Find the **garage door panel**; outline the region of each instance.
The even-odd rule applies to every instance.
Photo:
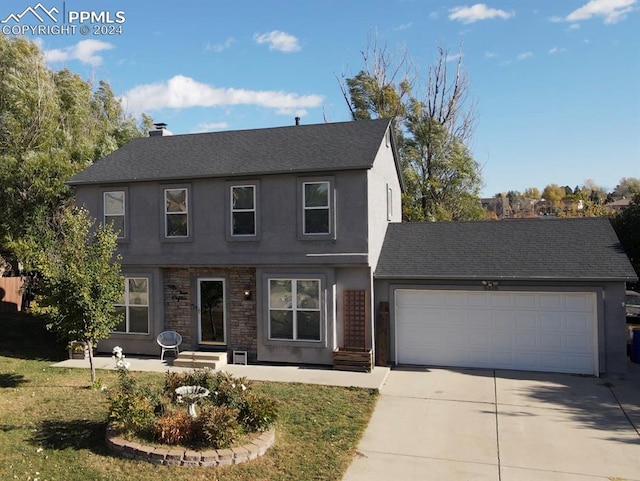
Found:
[[[448,307],[467,307],[468,300],[467,296],[458,296],[450,294],[443,295],[445,301],[444,305]]]
[[[562,365],[566,357],[565,355],[559,354],[550,353],[546,353],[545,355],[540,358],[540,363],[544,370],[550,370],[554,368],[559,365]]]
[[[569,313],[571,314],[567,314],[565,321],[566,331],[583,331],[588,328],[590,323],[588,318],[583,314],[573,314]]]
[[[496,309],[501,308],[510,308],[512,305],[512,299],[507,296],[488,296],[490,300],[489,304],[492,308]]]
[[[487,350],[491,348],[492,344],[492,337],[491,332],[487,330],[475,329],[471,329],[469,332],[468,341],[468,345],[470,349],[483,349]]]
[[[490,312],[483,310],[477,309],[472,311],[468,313],[469,326],[474,327],[479,327],[486,328],[491,326],[492,318]]]
[[[492,334],[492,345],[494,349],[512,349],[516,346],[513,345],[513,336],[511,333],[503,331],[494,331]]]
[[[473,308],[485,308],[490,306],[490,299],[480,293],[468,293],[467,296],[466,306]]]
[[[538,317],[534,311],[528,311],[524,312],[515,312],[514,315],[516,323],[515,326],[518,329],[536,329],[538,326]]]
[[[588,369],[591,365],[591,359],[586,356],[567,356],[566,363],[568,370],[575,372],[583,372]]]
[[[538,350],[539,346],[539,339],[537,334],[533,333],[519,333],[515,335],[515,347],[520,350]]]
[[[545,312],[540,314],[540,326],[543,331],[555,331],[559,330],[563,328],[563,317],[564,317],[562,313],[549,313]]]
[[[544,333],[539,335],[540,341],[539,347],[541,352],[550,353],[557,351],[561,351],[565,344],[563,341],[563,337],[553,334],[546,334]]]
[[[534,309],[537,307],[536,302],[536,296],[532,294],[517,294],[513,296],[513,307],[520,309]]]
[[[396,290],[395,310],[397,362],[403,364],[424,364],[463,367],[480,367],[597,374],[596,335],[597,316],[595,293],[549,293],[541,292]]]
[[[572,352],[583,353],[588,350],[591,340],[585,335],[576,335],[570,334],[566,336],[566,345],[565,347],[567,352]]]
[[[488,311],[492,316],[492,328],[497,329],[507,329],[511,328],[512,324],[512,313],[507,310],[502,311]]]
[[[559,310],[564,308],[564,296],[559,294],[554,294],[548,293],[547,295],[538,297],[539,308],[553,311],[555,310]]]
[[[565,298],[565,308],[568,310],[584,312],[592,310],[592,298],[578,295],[566,295]]]

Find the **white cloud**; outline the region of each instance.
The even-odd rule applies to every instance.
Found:
[[[235,41],[234,37],[229,37],[222,43],[215,44],[207,43],[205,47],[205,51],[213,51],[219,53],[231,47],[231,46]]]
[[[446,56],[446,62],[456,62],[460,60],[462,56],[459,52],[458,54],[450,54]]]
[[[126,108],[135,112],[141,112],[166,108],[177,109],[193,107],[219,107],[235,105],[251,105],[274,109],[279,113],[288,109],[290,110],[319,107],[325,99],[317,94],[301,95],[279,91],[261,91],[232,88],[220,88],[196,81],[192,78],[177,74],[166,82],[139,85],[128,91],[122,98]]]
[[[228,123],[223,121],[224,122],[204,122],[197,125],[190,133],[199,133],[216,131],[223,130],[227,129],[229,127]]]
[[[393,27],[393,31],[401,31],[406,30],[412,27],[412,22],[410,22],[396,26]]]
[[[580,29],[580,24],[574,23],[576,24],[573,24],[569,25],[568,30],[571,31]]]
[[[296,37],[281,31],[275,30],[270,32],[259,34],[258,33],[254,34],[253,38],[258,44],[269,43],[269,50],[276,50],[288,53],[302,50]]]
[[[43,50],[44,59],[48,63],[64,62],[71,60],[75,60],[95,66],[101,65],[103,61],[102,57],[96,53],[107,50],[113,49],[114,45],[107,42],[91,39],[79,41],[76,45],[60,49]]]
[[[477,21],[498,18],[507,19],[513,16],[515,14],[501,10],[488,7],[484,4],[479,3],[472,6],[456,7],[449,10],[450,13],[448,17],[451,20],[455,20],[460,21],[465,24],[473,23]]]
[[[548,52],[548,53],[552,55],[555,54],[565,52],[566,50],[565,48],[561,48],[553,46]]]
[[[277,114],[282,115],[294,115],[299,117],[303,117],[307,115],[308,113],[309,112],[305,109],[285,108],[281,108],[276,111]]]
[[[485,51],[484,56],[486,58],[493,58],[497,56],[497,54],[495,52],[491,51]]]
[[[563,20],[569,22],[578,22],[590,19],[596,17],[602,17],[605,24],[614,24],[626,18],[628,13],[636,9],[637,0],[590,0],[589,2],[567,15]]]
[[[533,52],[529,51],[525,52],[524,52],[517,55],[517,59],[520,60],[524,60],[533,56],[534,55]]]

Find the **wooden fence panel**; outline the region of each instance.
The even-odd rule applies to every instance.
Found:
[[[21,290],[23,283],[23,279],[20,277],[0,277],[0,312],[16,312],[21,310],[22,302],[22,295]]]

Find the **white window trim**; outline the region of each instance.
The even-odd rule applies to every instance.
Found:
[[[316,181],[303,181],[302,184],[302,227],[303,235],[308,236],[326,236],[331,234],[331,182],[324,180],[320,180]],[[307,210],[326,210],[328,219],[328,232],[307,232],[306,223],[306,215]],[[306,186],[313,184],[327,184],[327,206],[316,206],[306,207]]]
[[[271,277],[267,279],[268,287],[268,300],[267,304],[268,326],[268,338],[271,341],[286,342],[294,342],[317,343],[322,341],[322,283],[321,279],[315,278],[300,278],[278,277]],[[311,311],[319,313],[319,327],[320,339],[297,339],[297,311]],[[271,337],[271,311],[280,311],[293,312],[293,335],[292,339],[280,338]],[[298,308],[296,300],[297,298],[297,281],[314,281],[318,283],[318,308]],[[291,281],[292,285],[292,291],[291,308],[271,308],[271,281]]]
[[[387,186],[387,221],[391,221],[393,218],[393,191],[390,185],[388,183]]]
[[[230,219],[229,232],[232,237],[257,237],[257,198],[256,194],[257,190],[255,184],[239,184],[237,185],[231,185],[229,190],[230,200]],[[248,212],[253,213],[253,226],[254,234],[234,234],[233,229],[234,213],[246,213]],[[235,188],[252,188],[253,209],[236,209],[233,205],[233,193]]]
[[[109,222],[109,217],[123,217],[123,230],[117,233],[117,238],[122,239],[126,238],[126,224],[127,220],[126,215],[126,191],[122,190],[112,190],[108,191],[103,191],[103,217],[104,225],[107,225]],[[107,214],[106,209],[106,198],[107,194],[112,194],[114,193],[121,193],[123,199],[122,210],[122,214]]]
[[[174,188],[165,188],[163,192],[164,192],[163,200],[164,204],[164,230],[165,238],[172,239],[184,239],[189,237],[189,189],[185,187],[176,187]],[[178,190],[185,190],[185,211],[179,212],[167,212],[167,191],[176,191]],[[177,236],[173,235],[168,235],[168,215],[187,215],[187,231],[186,235],[181,235]]]
[[[150,297],[150,279],[147,277],[141,276],[123,277],[124,287],[124,304],[119,303],[113,304],[117,307],[125,307],[125,331],[113,331],[119,334],[125,334],[140,335],[149,334],[150,316],[150,307],[149,303]],[[130,332],[129,307],[147,307],[147,332]],[[147,281],[147,304],[130,304],[129,299],[129,280],[143,279]]]

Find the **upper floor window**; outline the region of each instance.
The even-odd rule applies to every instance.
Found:
[[[256,189],[254,185],[239,185],[237,186],[231,186],[231,236],[256,236]]]
[[[303,232],[305,235],[322,234],[330,234],[330,182],[326,181],[320,181],[316,182],[303,182]]]
[[[387,203],[387,220],[390,221],[393,219],[393,191],[391,187],[387,184],[387,199],[386,197]]]
[[[165,204],[165,236],[170,238],[177,237],[188,237],[188,190],[185,188],[173,188],[164,190]]]
[[[123,238],[126,236],[125,227],[125,191],[108,191],[103,193],[103,201],[104,225],[111,224],[118,238]]]
[[[115,328],[116,332],[147,334],[149,331],[149,283],[148,278],[124,278],[125,283],[123,296],[120,302],[116,304],[116,313],[122,315],[121,323]]]

